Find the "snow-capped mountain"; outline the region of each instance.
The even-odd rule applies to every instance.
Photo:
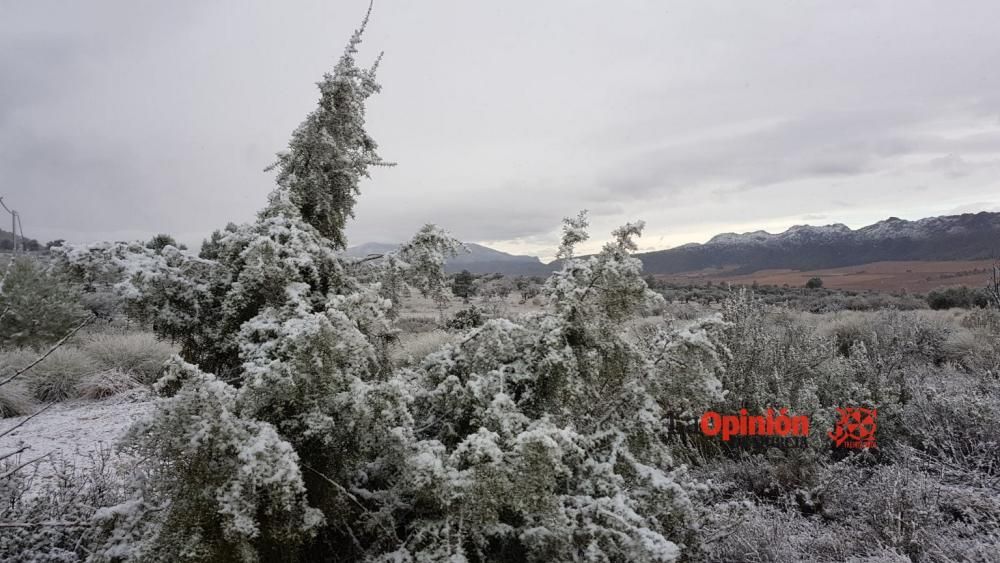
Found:
[[[781,233],[771,233],[761,230],[745,233],[721,233],[703,244],[691,243],[667,250],[638,254],[648,274],[671,274],[723,268],[736,275],[767,269],[813,270],[884,261],[924,260],[933,261],[989,259],[1000,256],[1000,213],[982,213],[934,217],[911,221],[893,217],[856,230],[839,223],[822,226],[796,225]],[[451,259],[445,269],[452,273],[466,269],[475,273],[502,273],[508,275],[546,275],[558,267],[558,263],[544,264],[537,257],[513,255],[473,243],[467,243],[470,252]],[[360,257],[392,251],[398,245],[381,243],[367,243],[347,249],[349,255]]]
[[[777,234],[760,231],[739,234],[725,233],[717,235],[704,244],[687,244],[673,249],[640,254],[647,272],[667,274],[695,271],[710,268],[729,268],[734,273],[745,273],[774,268],[806,270],[847,266],[879,261],[928,260],[964,260],[987,259],[1000,256],[1000,213],[982,213],[934,217],[911,221],[894,217],[854,230],[842,224],[819,226],[799,225]]]

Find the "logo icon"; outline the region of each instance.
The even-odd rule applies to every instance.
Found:
[[[877,409],[860,407],[845,407],[836,409],[840,415],[833,432],[828,433],[836,447],[853,448],[871,448],[876,447],[875,436],[877,413]]]

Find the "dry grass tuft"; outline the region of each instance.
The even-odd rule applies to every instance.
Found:
[[[0,387],[0,418],[14,417],[30,414],[35,411],[36,405],[27,390],[21,385],[14,381],[13,383]]]
[[[167,342],[157,339],[154,334],[141,332],[139,333],[111,334],[95,335],[84,344],[84,350],[93,360],[100,370],[109,371],[115,370],[129,374],[141,383],[150,384],[159,378],[165,362],[175,353],[175,349]]]
[[[25,381],[33,397],[37,400],[45,402],[66,400],[77,396],[77,386],[85,376],[98,371],[95,362],[84,352],[76,348],[64,346],[56,350],[43,361],[25,375]]]
[[[89,399],[101,399],[122,393],[142,385],[131,373],[116,369],[111,369],[88,375],[82,378],[77,385],[77,395],[82,398]]]

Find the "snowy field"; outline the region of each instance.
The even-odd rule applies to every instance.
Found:
[[[27,447],[20,455],[22,463],[39,457],[44,456],[35,466],[35,478],[32,484],[37,488],[53,478],[54,468],[66,462],[78,469],[84,469],[92,464],[101,450],[113,447],[132,423],[147,412],[153,404],[153,397],[146,390],[138,390],[99,401],[71,401],[54,404],[44,412],[25,422],[28,416],[0,419],[0,434],[23,423],[20,427],[10,433],[0,437],[0,455]]]

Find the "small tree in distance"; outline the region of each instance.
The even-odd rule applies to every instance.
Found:
[[[460,273],[456,274],[453,280],[451,289],[454,295],[462,298],[465,303],[468,303],[470,298],[475,295],[476,291],[474,285],[474,276],[467,270],[462,270]]]
[[[823,287],[823,280],[819,277],[813,277],[806,282],[805,287],[809,289],[818,289]]]
[[[146,247],[158,251],[162,250],[168,246],[173,246],[182,250],[187,250],[186,246],[177,242],[171,235],[161,233],[154,236],[151,240],[146,243]]]

